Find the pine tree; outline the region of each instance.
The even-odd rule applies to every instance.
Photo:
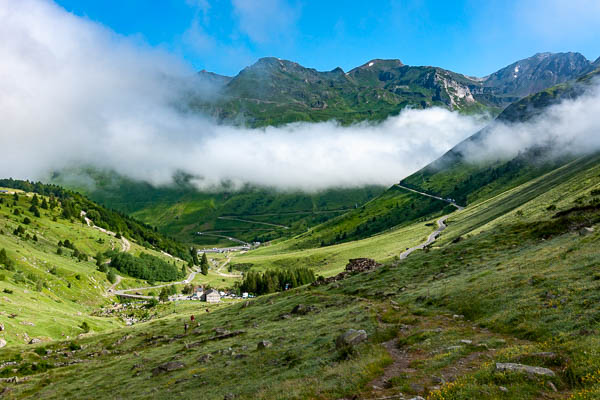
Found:
[[[201,272],[203,275],[207,275],[209,267],[208,262],[206,255],[204,252],[201,261]]]

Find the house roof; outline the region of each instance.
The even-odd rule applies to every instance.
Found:
[[[215,294],[219,295],[219,292],[218,291],[214,289],[211,289],[207,291],[206,294],[207,295],[211,294]]]

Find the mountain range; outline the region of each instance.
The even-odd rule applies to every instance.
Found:
[[[189,99],[192,108],[210,114],[220,121],[226,121],[255,126],[277,125],[300,121],[322,121],[334,119],[344,124],[365,120],[379,121],[396,114],[407,107],[419,109],[437,106],[466,113],[487,111],[495,115],[500,113],[505,107],[521,98],[575,78],[599,66],[600,59],[592,63],[579,53],[539,53],[510,65],[482,78],[474,78],[438,67],[405,65],[399,60],[374,59],[347,72],[339,68],[324,72],[304,67],[297,63],[272,57],[262,58],[233,77],[224,76],[202,70],[198,75],[213,86],[215,95],[210,98],[196,96]]]

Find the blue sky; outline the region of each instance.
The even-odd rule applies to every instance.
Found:
[[[444,0],[347,0],[343,1],[303,0],[55,0],[66,10],[100,23],[120,34],[133,37],[183,57],[196,68],[232,75],[261,57],[272,56],[289,59],[319,70],[330,70],[338,66],[348,70],[374,58],[398,58],[409,65],[433,65],[474,76],[484,76],[519,59],[541,52],[578,51],[593,61],[600,56],[600,0]]]

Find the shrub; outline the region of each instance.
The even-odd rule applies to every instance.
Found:
[[[107,274],[107,278],[110,283],[115,283],[116,281],[116,275],[114,271],[114,270],[111,269]]]
[[[87,322],[85,320],[79,327],[82,329],[84,333],[88,333],[90,330],[90,328]]]

